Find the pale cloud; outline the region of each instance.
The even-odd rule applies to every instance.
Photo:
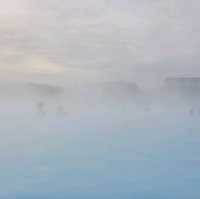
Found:
[[[28,10],[26,9],[28,8],[27,5],[28,5],[26,1],[27,0],[9,0],[3,1],[5,0],[0,0],[0,19],[5,18],[3,19],[7,18],[7,19],[11,17],[17,17],[15,16],[27,13]]]
[[[5,23],[0,26],[1,60],[1,68],[9,62],[9,65],[16,65],[17,70],[32,71],[54,72],[65,73],[64,68],[73,67],[85,72],[94,71],[99,77],[132,79],[137,78],[163,77],[173,74],[193,74],[200,75],[200,69],[197,67],[200,62],[199,58],[200,52],[199,48],[200,42],[199,36],[200,30],[200,23],[198,22],[200,5],[199,1],[195,0],[188,1],[184,0],[122,0],[76,0],[72,1],[66,0],[46,0],[42,1],[36,0],[14,0],[12,6],[7,3],[3,4],[6,9],[6,6],[11,14],[16,13],[15,23]],[[43,64],[36,70],[40,61],[30,69],[28,65],[18,66],[29,60],[37,59],[44,60],[47,64]]]
[[[35,74],[58,74],[62,73],[64,69],[61,65],[54,63],[50,62],[47,60],[43,59],[39,57],[32,57],[32,58],[28,60],[22,65],[21,70],[24,72]]]

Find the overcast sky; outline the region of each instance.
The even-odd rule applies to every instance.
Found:
[[[6,73],[11,75],[30,74],[39,74],[64,75],[69,76],[72,74],[81,78],[106,79],[114,79],[137,80],[147,82],[154,79],[161,79],[166,76],[177,75],[200,76],[200,24],[199,20],[200,16],[200,1],[196,0],[88,0],[5,0],[0,0],[0,69],[2,74]]]

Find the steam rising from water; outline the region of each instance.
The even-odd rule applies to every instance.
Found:
[[[153,0],[76,0],[72,1],[66,0],[0,0],[0,144],[0,198],[7,199],[44,199],[84,199],[133,199],[161,199],[165,198],[176,199],[200,198],[199,186],[200,188],[199,157],[200,148],[199,131],[200,110],[199,47],[199,13],[200,3],[196,0]]]
[[[55,73],[68,77],[68,68],[72,69],[84,74],[84,78],[90,79],[90,78],[109,81],[113,80],[138,81],[142,84],[149,87],[155,86],[167,76],[190,76],[199,75],[199,24],[197,20],[199,17],[199,2],[195,0],[191,2],[176,0],[147,1],[111,0],[95,1],[87,0],[83,2],[79,0],[72,2],[68,0],[56,2],[51,0],[38,1],[38,0],[8,0],[5,2],[1,0],[0,17],[1,26],[0,29],[0,37],[1,49],[0,70],[9,73],[9,77],[16,78],[18,75],[22,80],[24,73]]]
[[[0,118],[2,122],[0,128],[1,136],[0,169],[1,173],[0,186],[0,196],[6,199],[10,199],[18,197],[23,198],[99,198],[140,198],[184,198],[199,196],[199,149],[199,137],[198,133],[200,116],[199,107],[192,103],[178,103],[173,100],[173,105],[156,93],[150,95],[141,90],[136,84],[121,82],[108,82],[75,86],[62,87],[36,83],[18,83],[1,85],[2,90],[1,99],[1,111]]]

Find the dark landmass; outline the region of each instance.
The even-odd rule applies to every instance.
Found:
[[[169,94],[175,94],[179,95],[183,97],[195,97],[200,96],[200,77],[176,77],[174,78],[168,78],[165,80],[163,90]]]

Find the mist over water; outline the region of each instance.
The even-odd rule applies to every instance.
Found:
[[[199,170],[199,126],[200,114],[198,106],[183,100],[178,102],[174,100],[169,102],[159,92],[149,95],[135,85],[122,82],[107,82],[77,87],[62,87],[45,84],[26,83],[8,83],[3,85],[0,104],[1,108],[0,119],[1,117],[0,166],[1,173],[0,184],[0,196],[5,199],[22,198],[111,198],[189,198],[195,198],[199,196],[200,175]],[[168,98],[172,98],[173,94],[168,94]]]
[[[0,199],[128,199],[196,199],[200,197],[200,138],[199,134],[200,120],[200,38],[200,26],[199,19],[200,1],[195,0],[74,0],[0,0],[0,187]]]

